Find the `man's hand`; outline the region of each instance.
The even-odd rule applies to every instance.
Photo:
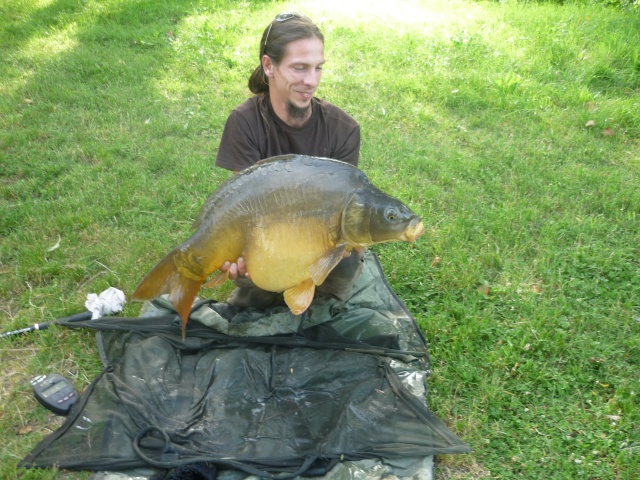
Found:
[[[249,274],[246,270],[246,265],[244,260],[241,256],[235,261],[237,262],[226,261],[220,268],[221,271],[228,271],[230,280],[235,281],[238,277],[245,278],[250,278]]]

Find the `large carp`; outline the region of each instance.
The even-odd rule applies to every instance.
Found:
[[[200,288],[210,274],[220,269],[224,262],[244,257],[247,271],[255,285],[265,290],[284,293],[285,302],[294,314],[302,314],[311,303],[316,285],[321,285],[327,276],[343,257],[344,251],[390,241],[415,241],[424,231],[423,221],[401,202],[373,186],[365,174],[352,165],[336,160],[298,155],[288,155],[264,160],[234,176],[215,190],[205,203],[194,223],[195,231],[191,237],[168,254],[146,275],[133,294],[133,299],[148,300],[167,293],[181,318],[183,339],[191,307]],[[223,271],[204,286],[213,286],[223,283],[229,276]]]

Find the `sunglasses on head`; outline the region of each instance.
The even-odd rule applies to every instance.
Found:
[[[266,53],[267,43],[269,36],[270,32],[274,22],[276,21],[280,23],[285,22],[295,17],[302,16],[296,12],[284,12],[286,13],[281,13],[275,16],[273,21],[271,22],[266,35],[263,48],[262,53],[260,57],[264,56]]]

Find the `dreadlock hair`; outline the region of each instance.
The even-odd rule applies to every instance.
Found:
[[[324,44],[324,37],[317,26],[307,17],[298,13],[294,13],[292,17],[288,19],[279,21],[275,18],[268,27],[264,30],[260,44],[260,65],[254,70],[249,79],[248,86],[252,93],[265,95],[269,95],[269,82],[262,66],[262,59],[263,55],[268,55],[276,66],[281,62],[286,53],[286,48],[289,43],[302,39],[313,38],[319,38]]]

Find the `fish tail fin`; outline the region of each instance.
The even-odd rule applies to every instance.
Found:
[[[185,340],[185,333],[189,315],[191,309],[198,292],[205,279],[190,278],[182,274],[178,268],[174,259],[178,249],[174,249],[161,260],[142,280],[133,294],[132,298],[136,300],[150,300],[158,297],[164,294],[168,294],[171,302],[181,318],[182,324],[182,339]]]

